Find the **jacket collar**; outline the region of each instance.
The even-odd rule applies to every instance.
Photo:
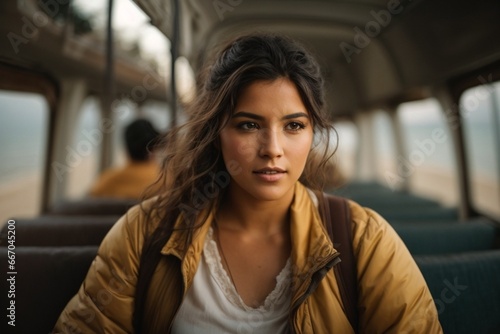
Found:
[[[212,222],[214,211],[209,209],[203,209],[198,215],[195,224],[199,228],[195,228],[192,237],[191,244],[187,246],[186,242],[189,238],[189,230],[185,222],[184,216],[182,214],[176,219],[174,231],[169,239],[163,247],[161,251],[162,255],[173,255],[182,260],[188,253],[192,253],[192,251],[198,251],[201,253],[203,246],[204,238],[208,231],[208,229]]]
[[[292,272],[292,288],[293,292],[292,303],[305,293],[308,288],[311,284],[313,274],[320,270],[336,258],[339,254],[333,245],[320,217],[317,205],[318,198],[312,192],[301,184],[297,183],[295,191],[295,196],[291,208],[291,230],[292,252],[291,256],[293,265]]]
[[[290,208],[291,226],[290,230],[292,246],[291,256],[292,262],[292,289],[297,297],[310,286],[312,275],[323,267],[335,257],[338,253],[334,248],[320,218],[317,206],[317,200],[314,194],[299,182],[297,182],[294,191],[294,198]],[[182,215],[178,218],[175,225],[176,229],[161,251],[162,255],[173,255],[181,259],[186,289],[190,286],[202,254],[205,238],[214,216],[214,209],[208,209],[201,212],[198,216],[196,224],[199,228],[195,230],[190,245],[185,244],[189,236],[189,230],[182,229],[183,221]]]
[[[189,245],[187,244],[187,240],[189,240],[189,232],[184,223],[184,219],[182,215],[179,216],[175,224],[175,228],[171,236],[160,252],[163,255],[171,255],[175,256],[181,260],[181,268],[184,280],[184,294],[187,290],[190,287],[198,266],[202,254],[205,238],[212,223],[214,211],[215,210],[205,209],[198,215],[195,226],[200,226],[195,229],[192,235],[192,239]]]

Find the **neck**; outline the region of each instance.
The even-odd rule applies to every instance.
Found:
[[[271,235],[282,232],[288,229],[289,215],[289,209],[294,195],[293,191],[278,200],[268,201],[258,200],[250,196],[236,196],[229,190],[224,199],[219,209],[218,215],[219,227],[223,229],[262,235]]]

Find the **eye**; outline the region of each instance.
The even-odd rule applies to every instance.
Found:
[[[304,124],[300,122],[291,122],[286,125],[285,129],[293,132],[297,132],[305,128],[306,127],[305,124]]]
[[[249,131],[254,130],[259,128],[258,124],[254,122],[243,122],[238,124],[238,128],[242,130]]]

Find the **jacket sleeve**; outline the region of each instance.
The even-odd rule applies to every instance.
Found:
[[[353,243],[354,253],[357,259],[359,298],[358,302],[360,327],[359,332],[364,333],[442,333],[435,304],[421,272],[403,242],[394,230],[381,216],[369,209],[362,208],[355,203],[351,203],[351,210],[353,222]]]
[[[96,257],[93,261],[85,279],[78,292],[69,302],[61,314],[54,328],[54,333],[129,333],[133,332],[132,319],[135,289],[138,272],[138,268],[144,235],[142,231],[141,215],[142,209],[137,206],[132,209],[115,224],[104,239],[100,246]]]

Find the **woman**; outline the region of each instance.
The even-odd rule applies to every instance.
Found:
[[[129,211],[112,229],[103,242],[80,291],[67,305],[56,325],[55,332],[98,332],[121,333],[130,332],[159,333],[289,333],[354,333],[346,315],[335,276],[330,269],[320,281],[313,279],[313,275],[334,262],[338,256],[318,214],[318,197],[302,183],[315,187],[322,168],[329,157],[328,136],[331,129],[323,114],[323,84],[317,64],[303,48],[286,38],[273,35],[252,35],[238,38],[223,49],[207,72],[201,92],[189,111],[190,118],[187,123],[171,133],[165,159],[168,163],[169,183],[157,197]],[[357,260],[359,331],[364,333],[441,332],[434,303],[421,274],[402,242],[384,220],[375,213],[350,201],[354,254]]]

